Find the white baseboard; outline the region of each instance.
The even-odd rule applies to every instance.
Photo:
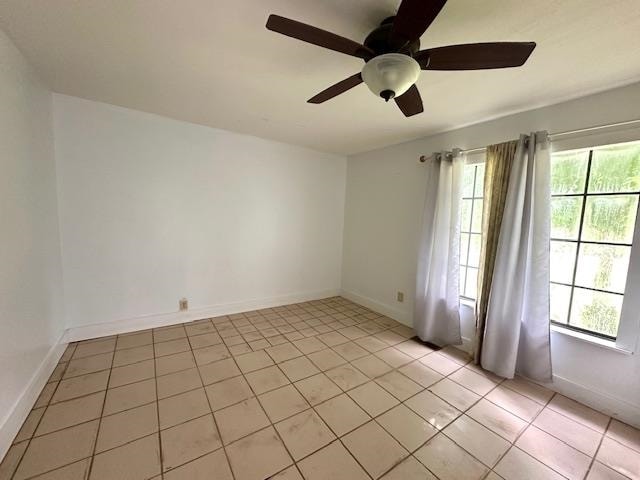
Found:
[[[552,383],[543,383],[542,385],[552,390],[615,418],[623,422],[634,426],[640,429],[640,405],[631,403],[602,391],[575,382],[566,378],[554,375]]]
[[[53,372],[66,348],[66,343],[63,342],[63,336],[57,341],[50,349],[16,401],[6,414],[3,422],[0,426],[0,461],[5,456],[11,445],[14,439],[38,398],[47,381]]]
[[[345,298],[391,318],[407,326],[412,327],[412,320],[409,313],[392,305],[386,304],[352,291],[345,290],[341,290],[341,295]]]
[[[126,319],[121,319],[109,322],[69,328],[65,333],[63,341],[65,343],[113,335],[177,324],[201,319],[230,314],[320,299],[340,295],[340,289],[329,289],[320,291],[306,292],[282,296],[214,305],[182,312],[179,311],[148,315]]]

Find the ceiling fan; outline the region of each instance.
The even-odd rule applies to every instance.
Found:
[[[274,14],[270,15],[266,24],[267,29],[322,47],[362,59],[366,62],[361,72],[353,75],[329,87],[308,100],[309,103],[322,103],[364,82],[374,94],[388,101],[393,98],[400,109],[407,117],[423,112],[422,98],[415,84],[421,70],[472,70],[517,67],[524,64],[536,46],[535,42],[497,42],[454,45],[420,50],[420,38],[445,5],[446,0],[402,0],[396,15],[387,18],[367,36],[362,44],[324,30]]]

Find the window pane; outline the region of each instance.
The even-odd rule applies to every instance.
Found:
[[[478,268],[467,268],[467,275],[466,286],[464,295],[470,298],[476,298],[477,294],[477,284]]]
[[[483,163],[477,165],[475,187],[474,197],[483,197],[484,180],[485,168],[485,164]]]
[[[551,167],[551,194],[563,194],[580,193],[584,192],[589,151],[579,151],[577,152],[571,152],[554,154],[552,158]]]
[[[611,294],[575,288],[574,293],[570,324],[584,329],[615,337],[617,333],[623,299],[622,295]]]
[[[463,177],[463,199],[461,207],[460,264],[460,295],[468,298],[475,299],[477,294],[477,281],[482,222],[482,198],[485,165],[481,163],[465,165]]]
[[[633,235],[638,199],[637,195],[619,195],[614,196],[605,196],[587,197],[582,239],[588,241],[631,243]]]
[[[473,195],[474,179],[475,165],[464,165],[463,182],[463,192],[462,197],[472,197]]]
[[[550,286],[550,319],[556,322],[566,324],[568,316],[571,291],[571,287],[562,285],[552,284]]]
[[[627,145],[613,146],[600,149],[594,150],[593,155],[589,183],[589,193],[614,192],[627,192],[640,190],[640,144]]]
[[[471,234],[470,238],[470,242],[468,260],[468,266],[479,267],[480,256],[481,240],[481,234]]]
[[[481,233],[482,229],[482,220],[483,200],[478,199],[474,200],[473,207],[472,223],[471,227],[471,231],[477,233]]]
[[[460,263],[461,265],[465,265],[467,264],[468,256],[468,250],[469,234],[463,233],[461,234],[460,251]]]
[[[625,288],[631,248],[623,246],[600,245],[588,244],[582,244],[580,248],[576,278],[576,285],[586,287],[623,293]]]
[[[462,200],[461,211],[461,231],[466,232],[470,232],[471,222],[471,207],[473,201],[469,199],[470,200]]]
[[[579,228],[582,202],[582,197],[557,197],[551,199],[551,237],[561,239],[577,240]]]
[[[576,259],[576,252],[577,244],[571,242],[551,241],[550,254],[550,280],[553,282],[567,283],[571,284],[573,279],[573,272]]]

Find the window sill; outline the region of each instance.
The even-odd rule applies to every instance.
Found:
[[[551,331],[564,335],[569,336],[590,344],[625,355],[633,355],[634,352],[618,345],[614,341],[601,338],[595,336],[580,332],[557,325],[551,325]]]
[[[461,295],[460,300],[460,304],[468,307],[472,309],[473,310],[475,310],[476,304],[476,300],[466,297],[462,297]]]

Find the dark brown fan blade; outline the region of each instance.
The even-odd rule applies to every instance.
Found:
[[[423,70],[471,70],[505,68],[523,66],[536,46],[535,42],[496,42],[492,43],[482,43],[454,45],[418,51],[414,57],[418,62]]]
[[[308,103],[319,104],[331,99],[338,95],[339,95],[358,85],[363,81],[360,73],[358,73],[341,81],[329,87],[308,100]]]
[[[402,95],[394,99],[396,103],[405,116],[409,117],[423,112],[423,103],[419,92],[415,84],[414,84]]]
[[[367,47],[356,42],[324,30],[300,22],[276,15],[270,15],[266,24],[266,28],[272,31],[335,51],[367,60],[371,58],[375,55],[373,51]]]
[[[447,0],[402,0],[397,13],[394,19],[391,34],[391,38],[394,43],[403,42],[411,42],[420,38],[436,17],[444,6]]]

